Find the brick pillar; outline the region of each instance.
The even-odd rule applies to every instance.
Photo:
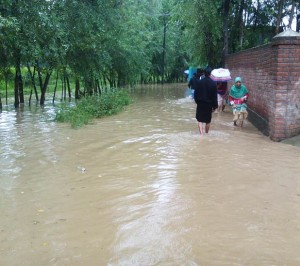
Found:
[[[237,53],[228,55],[225,62],[227,67],[231,72],[233,78],[237,76],[242,77],[249,91],[250,95],[248,103],[249,119],[253,124],[274,141],[279,141],[300,134],[300,33],[288,30],[275,36],[269,44],[241,51]],[[230,87],[233,82],[229,82]]]
[[[296,33],[291,35],[291,30],[275,36],[272,41],[272,55],[274,59],[274,65],[272,68],[274,71],[274,85],[275,92],[272,107],[272,111],[269,117],[269,133],[271,139],[277,141],[300,134],[300,34]]]

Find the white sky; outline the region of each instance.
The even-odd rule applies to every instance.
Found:
[[[296,12],[294,12],[294,16],[291,27],[292,30],[296,31]],[[287,26],[289,22],[289,16],[288,18],[287,16],[283,18],[283,23]],[[255,7],[257,4],[257,0],[252,0],[252,2],[254,5]]]
[[[296,15],[293,19],[291,27],[292,30],[296,31]],[[283,20],[284,24],[287,25],[288,25],[289,21],[289,17],[284,17]]]

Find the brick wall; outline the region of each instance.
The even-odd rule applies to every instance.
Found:
[[[300,134],[300,33],[299,36],[282,36],[278,35],[274,37],[271,43],[226,56],[226,66],[230,71],[233,79],[238,76],[242,77],[244,83],[249,91],[250,96],[248,102],[249,120],[266,135],[269,135],[272,140],[278,141]],[[233,85],[233,80],[229,85]]]

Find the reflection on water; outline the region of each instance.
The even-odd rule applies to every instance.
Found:
[[[185,85],[167,86],[148,86],[132,89],[135,102],[120,114],[99,120],[88,126],[74,131],[68,125],[52,123],[53,111],[51,105],[42,110],[38,107],[18,112],[6,111],[0,114],[0,147],[1,151],[0,166],[0,265],[300,265],[300,191],[299,180],[300,164],[300,148],[273,142],[259,132],[248,122],[243,129],[233,127],[229,108],[220,114],[214,114],[210,133],[200,139],[195,118],[195,105],[191,97],[185,97]]]

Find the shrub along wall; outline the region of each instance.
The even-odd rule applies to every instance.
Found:
[[[287,31],[277,35],[273,38],[271,43],[226,56],[226,66],[231,72],[233,79],[238,76],[242,77],[244,83],[248,89],[250,96],[248,102],[249,120],[259,129],[273,140],[278,141],[300,134],[300,34],[291,30]],[[229,85],[233,85],[233,81]]]

